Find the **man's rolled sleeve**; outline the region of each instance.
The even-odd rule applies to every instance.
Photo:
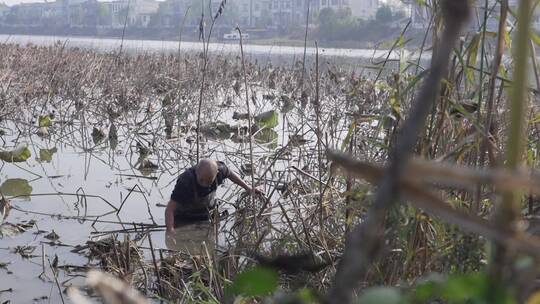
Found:
[[[216,178],[217,180],[218,185],[222,185],[225,180],[225,179],[229,178],[230,174],[230,171],[226,164],[220,161],[217,162],[218,168],[218,173]]]

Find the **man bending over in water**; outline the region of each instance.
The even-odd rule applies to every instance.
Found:
[[[229,179],[249,192],[254,191],[258,193],[262,193],[261,191],[248,185],[235,173],[229,170],[225,163],[203,158],[197,165],[190,168],[183,172],[179,177],[165,211],[165,221],[168,232],[174,232],[174,227],[183,222],[205,221],[209,219],[209,211],[215,207],[215,201],[214,199],[217,187],[223,183],[225,179]]]

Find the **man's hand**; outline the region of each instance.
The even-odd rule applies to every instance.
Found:
[[[174,211],[176,206],[176,202],[172,200],[170,200],[166,208],[165,213],[165,221],[166,229],[167,233],[173,233],[173,235],[175,231],[174,228]]]
[[[235,173],[231,171],[228,178],[236,184],[240,186],[248,192],[248,193],[253,194],[258,194],[265,195],[265,192],[257,187],[253,187],[249,185]]]
[[[176,233],[176,229],[175,231],[174,227],[167,227],[166,232],[166,234],[170,234],[174,235]]]
[[[174,250],[178,249],[176,247],[177,244],[175,230],[169,231],[169,229],[166,230],[165,240],[167,248],[172,249],[170,250]]]
[[[263,190],[258,187],[249,187],[249,189],[247,191],[251,194],[258,194],[264,196],[266,196],[266,194]]]

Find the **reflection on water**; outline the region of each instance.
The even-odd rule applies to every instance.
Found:
[[[215,235],[213,225],[208,221],[193,222],[195,223],[184,224],[176,228],[174,233],[166,233],[166,245],[168,249],[173,250],[180,251],[194,256],[212,254],[215,249]]]

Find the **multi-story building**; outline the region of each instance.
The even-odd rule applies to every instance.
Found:
[[[9,12],[10,9],[9,8],[6,4],[2,2],[1,4],[0,2],[0,19],[4,18]]]
[[[159,7],[159,3],[153,0],[131,0],[132,4],[129,9],[129,24],[132,26],[145,28],[149,26],[151,18],[158,12]]]
[[[363,0],[272,0],[270,4],[272,8],[271,13],[272,24],[276,27],[301,26],[305,24],[308,10],[308,6],[311,17],[317,15],[320,10],[327,8],[338,10],[339,9],[352,8],[349,3],[352,1],[365,1]]]
[[[145,28],[149,26],[152,18],[158,11],[161,4],[153,0],[121,0],[119,1],[99,2],[100,6],[100,13],[98,19],[102,19],[103,21],[99,23],[101,27],[105,27],[117,29],[122,28],[125,26],[134,27]]]
[[[6,20],[8,24],[15,25],[22,25],[37,26],[41,25],[43,12],[48,4],[42,3],[21,3],[23,4],[16,5],[12,7],[7,15]]]
[[[100,7],[101,12],[100,17],[101,19],[99,23],[101,27],[108,28],[118,29],[124,27],[124,24],[126,24],[128,16],[128,1],[121,0],[123,1],[112,1],[100,2],[101,8]]]
[[[95,28],[98,23],[98,18],[100,11],[100,5],[97,0],[70,0],[67,5],[68,9],[68,23],[70,27],[85,28]],[[54,11],[51,12],[54,14]]]
[[[269,5],[271,5],[271,10],[270,14],[272,21],[272,25],[279,28],[285,28],[291,26],[302,24],[302,21],[307,11],[307,6],[305,7],[306,3],[305,1],[297,2],[297,0],[272,0]]]
[[[249,27],[264,27],[270,25],[272,20],[271,14],[272,10],[272,0],[235,0],[230,2],[233,4],[237,10],[238,16],[238,24],[242,26]]]
[[[166,0],[162,1],[150,0],[58,0],[53,2],[37,3],[16,5],[12,7],[0,6],[0,17],[4,16],[3,21],[11,25],[41,25],[63,27],[68,27],[118,29],[125,26],[146,28],[147,27],[176,28],[186,21],[185,25],[193,28],[199,26],[200,18],[203,10],[207,23],[216,12],[223,0]],[[378,4],[378,0],[228,0],[225,9],[227,15],[225,23],[221,22],[220,27],[239,25],[244,28],[255,30],[272,29],[283,30],[293,27],[304,27],[308,11],[310,12],[310,22],[314,22],[321,9],[349,9],[354,17],[366,19],[374,18]],[[183,20],[186,15],[188,20]]]
[[[187,10],[189,6],[185,0],[167,0],[159,2],[159,6],[158,11],[159,18],[156,18],[155,26],[166,28],[176,28],[180,26],[186,14]]]
[[[337,10],[342,9],[350,9],[353,16],[358,18],[367,19],[371,19],[375,17],[378,6],[378,0],[234,0],[230,2],[237,4],[239,16],[239,24],[245,26],[258,27],[270,25],[275,28],[286,28],[292,26],[300,26],[305,24],[309,5],[310,16],[316,16],[321,9],[329,8]]]
[[[379,7],[379,0],[343,0],[344,3],[343,6],[350,7],[352,15],[355,17],[367,20],[375,18],[377,11]]]

